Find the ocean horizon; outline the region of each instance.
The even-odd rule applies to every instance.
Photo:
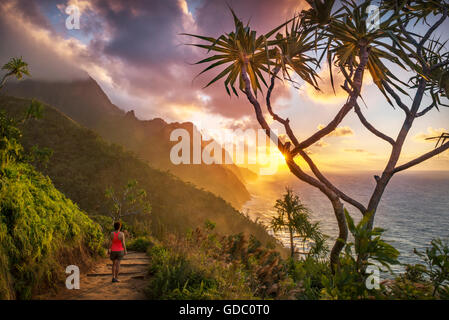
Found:
[[[403,264],[409,264],[423,262],[412,252],[415,248],[421,251],[430,245],[430,241],[434,238],[449,238],[449,171],[410,171],[396,174],[390,182],[383,196],[375,217],[375,226],[385,229],[383,236],[384,240],[395,247],[400,252],[399,261]],[[274,208],[276,199],[280,198],[285,191],[285,187],[289,186],[299,197],[305,206],[311,210],[311,218],[313,222],[320,222],[321,230],[329,236],[328,245],[330,249],[338,234],[338,229],[332,207],[328,199],[317,189],[299,180],[291,174],[261,177],[256,181],[248,184],[248,189],[253,198],[245,204],[242,209],[250,218],[268,226],[272,217],[277,214]],[[327,173],[329,180],[346,193],[366,205],[375,186],[374,171],[361,171],[346,173]],[[359,210],[344,202],[346,208],[357,223],[362,218]],[[280,233],[274,234],[286,247],[290,247],[287,233]],[[404,271],[404,265],[395,265],[392,269],[396,274]]]

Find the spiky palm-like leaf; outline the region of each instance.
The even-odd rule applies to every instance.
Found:
[[[413,88],[418,87],[419,80],[423,77],[426,81],[426,91],[431,97],[434,104],[437,109],[441,106],[449,107],[449,105],[442,102],[442,98],[449,99],[449,64],[442,63],[449,60],[449,54],[445,46],[446,42],[442,43],[438,40],[433,39],[428,41],[428,46],[424,48],[424,61],[429,66],[442,64],[440,66],[431,70],[427,73],[416,67],[417,74],[409,80],[413,84]]]
[[[244,91],[244,83],[241,75],[244,64],[251,82],[251,86],[255,93],[261,89],[260,81],[266,86],[266,82],[262,73],[269,73],[269,68],[272,60],[276,55],[276,48],[268,48],[267,39],[284,26],[282,25],[272,30],[266,34],[257,37],[256,31],[252,30],[249,26],[245,26],[232,9],[230,9],[234,20],[235,31],[215,38],[189,34],[183,34],[189,36],[196,37],[209,43],[207,44],[191,44],[209,51],[219,53],[195,63],[200,64],[212,62],[209,66],[199,73],[198,75],[225,64],[226,68],[210,81],[205,87],[207,87],[226,76],[224,84],[227,92],[230,96],[229,86],[233,89],[234,94],[238,95],[234,84],[239,77],[239,88]]]
[[[244,25],[231,8],[231,11],[234,19],[235,31],[215,38],[186,34],[209,42],[209,44],[192,44],[195,46],[219,53],[197,62],[199,64],[214,62],[200,72],[200,74],[220,66],[228,64],[225,69],[209,82],[206,87],[225,77],[224,83],[227,92],[230,96],[230,87],[236,96],[235,82],[239,79],[239,88],[243,91],[245,86],[241,74],[244,66],[251,82],[251,87],[255,94],[261,89],[261,82],[267,87],[264,75],[272,75],[271,67],[279,63],[288,79],[289,70],[293,70],[305,81],[316,87],[316,73],[311,66],[315,61],[305,54],[314,47],[314,40],[298,31],[299,18],[295,17],[284,23],[265,34],[257,37],[256,32],[248,26]],[[287,31],[287,25],[292,22],[294,26],[285,36],[277,32],[285,26]],[[276,33],[276,39],[269,39]]]
[[[381,8],[388,10],[392,10],[397,13],[401,12],[407,15],[418,19],[415,24],[423,18],[425,22],[427,18],[431,14],[437,15],[443,12],[444,5],[449,8],[449,4],[444,0],[443,1],[439,0],[381,0]]]
[[[305,24],[309,26],[316,25],[323,26],[328,24],[331,19],[331,15],[335,0],[306,0],[308,4],[309,4],[311,8],[303,12],[303,16],[302,18]]]
[[[396,82],[400,83],[404,86],[408,86],[394,75],[385,64],[387,62],[397,65],[406,70],[406,66],[410,60],[407,55],[396,46],[392,44],[390,34],[397,26],[397,22],[391,17],[383,20],[379,28],[369,28],[366,21],[368,17],[367,9],[371,1],[365,1],[361,5],[357,5],[351,1],[344,1],[341,10],[338,14],[338,18],[332,19],[327,27],[326,36],[330,39],[327,53],[329,65],[334,63],[343,73],[349,83],[352,81],[348,75],[357,67],[361,57],[361,47],[365,47],[369,49],[369,55],[367,64],[367,68],[374,82],[385,96],[390,103],[392,104],[384,89],[383,82],[385,81],[404,94],[408,95]],[[334,86],[332,68],[329,67],[332,86]],[[386,12],[380,12],[380,18],[385,16]],[[404,43],[407,40],[401,39]]]
[[[276,46],[279,48],[277,60],[276,64],[281,68],[285,78],[291,81],[290,70],[293,70],[302,79],[313,86],[315,89],[319,90],[316,79],[318,76],[315,70],[319,65],[317,60],[309,55],[308,53],[315,49],[316,49],[316,41],[313,33],[303,27],[302,22],[299,18],[294,18],[291,24],[290,31],[286,26],[285,31],[285,35],[278,33],[276,36]]]
[[[16,76],[17,79],[22,79],[23,75],[31,76],[30,75],[28,69],[28,64],[22,60],[22,57],[18,58],[11,58],[9,62],[5,64],[2,68],[2,70],[6,70],[8,75],[12,75]]]

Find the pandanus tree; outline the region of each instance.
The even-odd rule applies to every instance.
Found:
[[[319,222],[314,223],[310,221],[310,210],[304,205],[296,194],[294,194],[293,190],[287,187],[286,192],[280,199],[276,200],[275,208],[278,214],[271,219],[271,226],[274,232],[283,231],[287,232],[289,236],[290,246],[290,254],[291,258],[294,258],[295,252],[295,239],[299,239],[302,244],[302,255],[306,257],[313,255],[319,256],[323,248],[326,237],[322,232],[321,234]],[[305,248],[307,241],[312,241],[313,243],[307,253],[305,252]]]
[[[19,121],[8,116],[7,115],[5,110],[0,110],[0,169],[4,169],[9,162],[14,161],[22,156],[23,148],[18,141],[21,137],[21,133],[17,126],[18,122],[23,122],[31,118],[38,118],[41,113],[42,107],[40,103],[33,100],[25,115],[25,118]],[[2,89],[8,78],[14,76],[18,79],[22,79],[24,74],[30,76],[28,69],[28,64],[21,59],[23,58],[12,58],[1,68],[6,71],[0,82],[0,89]]]
[[[253,107],[258,123],[270,138],[277,143],[279,150],[283,153],[287,166],[296,177],[318,189],[330,200],[336,218],[339,232],[330,254],[331,267],[335,272],[339,265],[339,256],[349,235],[343,203],[350,204],[359,210],[363,216],[370,216],[367,228],[372,229],[376,210],[387,185],[394,174],[420,163],[448,149],[449,143],[445,141],[438,147],[421,156],[402,165],[398,165],[401,150],[414,120],[430,111],[444,105],[443,100],[447,98],[447,69],[449,62],[443,43],[430,38],[447,17],[448,5],[440,1],[427,5],[422,1],[385,1],[379,9],[380,26],[372,27],[368,22],[368,11],[371,1],[364,1],[360,6],[351,1],[342,1],[339,8],[333,8],[333,1],[310,0],[311,8],[264,35],[257,36],[257,32],[246,25],[231,11],[234,21],[234,31],[215,38],[191,35],[207,42],[195,45],[215,54],[198,62],[198,64],[211,63],[202,73],[223,65],[225,69],[210,81],[206,87],[225,77],[224,83],[227,93],[238,95],[235,85],[237,80],[239,90],[244,94]],[[392,148],[386,167],[380,176],[376,176],[376,187],[366,206],[336,187],[319,168],[306,150],[334,131],[350,111],[355,112],[366,129],[379,138],[390,144]],[[273,110],[271,99],[276,84],[283,80],[293,81],[291,75],[295,74],[318,90],[317,71],[325,55],[329,64],[330,82],[334,86],[333,68],[345,75],[342,87],[348,94],[347,100],[328,124],[302,141],[298,139],[290,125],[290,119],[282,117]],[[389,137],[374,127],[364,115],[358,101],[363,101],[362,90],[364,76],[367,71],[375,84],[391,106],[398,106],[405,114],[405,119],[396,138]],[[410,25],[427,18],[431,14],[437,14],[438,20],[428,28],[423,36],[410,31]],[[256,94],[262,90],[261,83],[268,88],[265,97],[266,109],[274,121],[271,125],[266,121],[263,107]],[[410,81],[401,80],[391,72],[393,66],[397,66],[412,74]],[[284,127],[287,138],[281,141],[271,126],[276,122]],[[425,108],[421,108],[424,93],[432,95],[432,104]],[[402,97],[409,95],[410,90],[416,90],[411,106],[402,101]],[[303,159],[311,171],[300,165],[299,159]]]
[[[12,58],[1,68],[7,72],[3,75],[1,82],[0,80],[0,89],[3,87],[9,77],[14,76],[18,79],[20,80],[24,77],[22,76],[25,75],[30,76],[28,69],[28,64],[22,60],[21,56],[20,58]]]

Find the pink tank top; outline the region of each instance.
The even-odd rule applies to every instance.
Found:
[[[114,232],[114,236],[112,242],[111,251],[123,251],[124,249],[122,243],[122,242],[119,238],[119,232]]]

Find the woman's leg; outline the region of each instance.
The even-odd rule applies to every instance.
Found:
[[[116,260],[112,260],[112,277],[115,278],[115,266]]]
[[[117,279],[118,273],[118,269],[119,261],[117,258],[115,261],[115,269],[114,278]]]
[[[117,279],[119,274],[120,268],[120,259],[117,259],[116,262],[116,267],[115,269],[116,273],[115,278]]]

